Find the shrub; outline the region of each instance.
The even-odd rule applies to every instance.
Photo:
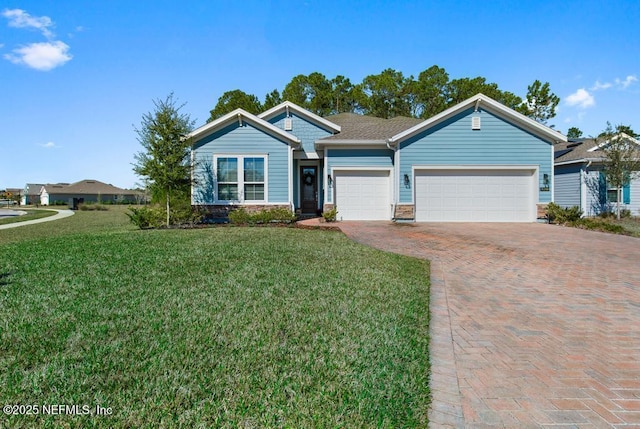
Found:
[[[337,207],[334,207],[331,209],[323,212],[322,215],[325,221],[328,222],[334,222],[336,221],[338,210],[337,212]]]
[[[278,223],[290,223],[296,220],[295,214],[291,210],[284,208],[263,209],[249,214],[245,208],[241,207],[229,213],[229,221],[236,225],[248,225]]]
[[[149,207],[145,206],[140,208],[129,208],[130,213],[126,213],[132,223],[141,229],[157,228],[163,225],[165,220],[166,214],[167,213],[157,207]]]
[[[613,233],[620,234],[624,234],[625,231],[622,225],[615,224],[597,219],[590,218],[586,218],[581,220],[578,222],[574,222],[573,226],[581,228],[590,230],[594,230]]]
[[[200,211],[196,210],[195,211],[191,205],[177,204],[174,206],[172,206],[170,214],[170,221],[171,225],[193,225],[201,222],[203,215]],[[166,210],[164,207],[161,209],[163,214],[166,223]]]
[[[289,209],[281,207],[273,208],[267,211],[270,213],[271,217],[270,221],[273,222],[286,223],[290,223],[296,221],[296,215]]]
[[[228,217],[230,222],[237,225],[241,225],[248,224],[251,216],[243,207],[241,207],[229,213]]]
[[[615,217],[615,215],[612,211],[606,210],[597,214],[598,217],[602,219],[607,219]]]
[[[617,213],[616,215],[615,206],[610,209],[602,212],[598,214],[598,217],[604,219],[613,219],[617,218]],[[620,211],[620,215],[621,219],[624,218],[631,218],[632,216],[631,210],[627,209],[621,209]]]
[[[78,209],[82,211],[107,211],[108,209],[109,208],[102,204],[78,204]]]
[[[550,222],[561,224],[565,224],[579,221],[581,218],[583,213],[578,206],[574,206],[569,208],[564,208],[554,203],[549,203],[546,208],[546,212]]]

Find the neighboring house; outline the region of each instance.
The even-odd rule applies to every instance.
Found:
[[[21,202],[23,198],[22,197],[23,189],[19,188],[6,188],[5,193],[11,195],[10,199],[16,201],[16,203],[21,203]]]
[[[68,204],[69,200],[76,199],[76,203],[102,202],[100,203],[129,203],[136,202],[139,197],[138,192],[136,191],[122,189],[96,180],[83,180],[72,184],[50,184],[42,185],[40,191],[40,200],[42,205]]]
[[[21,201],[21,205],[33,205],[40,204],[40,192],[44,184],[27,183],[22,193]]]
[[[556,145],[555,150],[555,181],[556,185],[555,202],[559,205],[565,207],[578,206],[583,212],[585,216],[595,216],[605,212],[614,212],[617,204],[618,190],[609,185],[603,172],[605,155],[595,139],[580,139]],[[621,197],[621,209],[630,210],[633,215],[640,214],[640,178],[635,178],[622,188]],[[640,147],[640,141],[625,135],[624,136]]]
[[[224,217],[237,206],[252,209],[278,206],[291,208],[302,214],[314,215],[336,206],[339,220],[381,220],[402,219],[420,221],[534,222],[542,207],[553,200],[553,145],[567,140],[563,135],[483,95],[479,94],[427,120],[404,118],[383,119],[347,113],[326,117],[320,117],[290,102],[285,102],[257,116],[240,109],[234,111],[195,130],[187,136],[192,145],[193,176],[192,203],[209,211],[212,217]]]

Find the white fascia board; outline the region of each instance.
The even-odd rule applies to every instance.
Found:
[[[297,105],[289,101],[284,101],[284,102],[258,115],[259,118],[267,120],[275,116],[288,109],[307,119],[325,129],[337,133],[341,132],[341,127]]]
[[[315,141],[314,144],[316,148],[329,147],[356,147],[361,148],[364,146],[386,146],[387,142],[384,140],[324,140],[320,139]]]
[[[467,170],[479,171],[488,170],[499,170],[528,171],[534,171],[539,169],[539,165],[527,164],[454,164],[450,165],[444,164],[417,164],[412,166],[412,170],[416,171],[429,170],[456,170],[454,171]]]
[[[478,109],[484,109],[499,116],[506,117],[536,135],[553,142],[567,142],[566,136],[536,121],[521,114],[482,94],[478,94],[436,115],[429,119],[394,136],[389,139],[390,144],[395,145],[420,133],[454,116],[460,112],[478,105]]]
[[[565,165],[576,164],[592,162],[600,162],[604,160],[601,158],[582,158],[580,159],[572,160],[560,162],[556,162],[555,161],[554,166],[561,166]]]
[[[241,120],[251,124],[257,128],[277,138],[283,139],[297,145],[301,143],[299,139],[293,135],[284,131],[264,120],[242,109],[238,108],[231,112],[193,131],[186,136],[186,139],[191,140],[203,138],[230,124]]]
[[[351,166],[347,165],[333,166],[331,171],[389,171],[389,172],[393,170],[393,167],[383,166],[359,166],[355,165]]]

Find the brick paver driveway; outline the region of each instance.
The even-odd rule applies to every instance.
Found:
[[[342,231],[356,241],[389,251],[430,259],[432,263],[431,348],[433,402],[429,417],[432,427],[640,427],[640,239],[540,224],[414,224],[396,225],[389,222],[340,222]]]

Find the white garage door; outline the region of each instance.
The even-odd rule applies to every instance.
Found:
[[[336,171],[334,175],[335,187],[335,204],[338,210],[337,218],[344,220],[390,220],[389,171]]]
[[[533,184],[534,172],[529,170],[426,170],[416,171],[415,184],[415,199],[416,221],[449,222],[526,222],[535,221],[534,202],[533,195],[534,189]]]

